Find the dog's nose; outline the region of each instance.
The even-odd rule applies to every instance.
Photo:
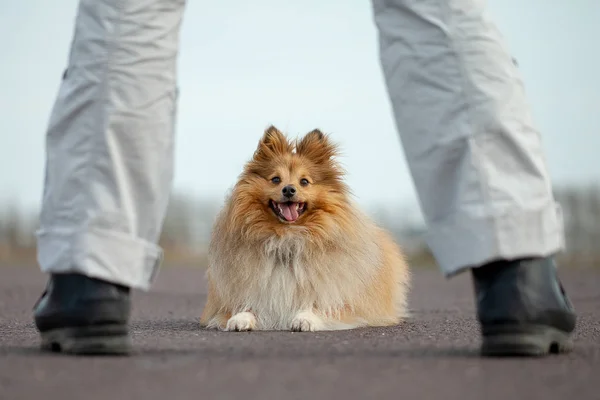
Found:
[[[290,198],[294,196],[296,192],[296,188],[295,187],[291,185],[286,185],[282,190],[283,195],[286,197]]]

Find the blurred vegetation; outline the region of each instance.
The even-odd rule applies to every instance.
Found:
[[[182,193],[175,193],[171,199],[160,242],[165,251],[165,265],[182,264],[206,267],[206,251],[213,222],[222,203],[220,200],[200,199],[194,198]],[[555,191],[556,198],[563,208],[567,250],[560,255],[561,267],[600,267],[600,186],[579,186],[559,188]],[[422,221],[415,217],[418,213],[414,207],[395,207],[388,204],[373,204],[366,210],[377,222],[390,231],[404,250],[410,263],[414,266],[427,267],[435,267],[435,262],[424,241],[425,230]],[[0,263],[35,264],[36,253],[35,244],[35,232],[37,228],[37,216],[20,209],[16,203],[4,206],[0,211]]]

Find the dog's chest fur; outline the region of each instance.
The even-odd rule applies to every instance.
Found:
[[[263,253],[254,269],[256,276],[248,282],[248,289],[246,293],[246,307],[252,309],[256,316],[259,325],[266,329],[286,329],[297,313],[304,310],[310,310],[317,299],[313,284],[314,276],[309,272],[310,267],[303,252],[303,245],[301,241],[291,242],[280,243],[267,243]]]
[[[335,313],[341,310],[349,299],[353,298],[373,273],[373,268],[363,262],[371,257],[358,257],[354,254],[342,251],[320,252],[316,254],[306,247],[303,240],[278,240],[268,241],[260,251],[255,252],[253,257],[238,257],[235,275],[227,273],[229,279],[218,279],[223,285],[220,289],[222,296],[228,299],[233,308],[234,313],[251,310],[257,319],[259,329],[287,329],[292,320],[299,312],[314,309],[328,313]],[[244,270],[245,274],[239,274],[240,268]],[[371,265],[376,265],[374,258]]]

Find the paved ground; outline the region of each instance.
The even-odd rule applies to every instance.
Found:
[[[470,284],[466,275],[446,282],[437,271],[417,270],[411,300],[414,316],[412,320],[394,328],[331,333],[222,333],[200,330],[197,321],[205,296],[203,272],[198,269],[169,267],[162,270],[152,293],[135,293],[134,318],[132,324],[136,353],[131,358],[74,358],[38,352],[36,332],[31,322],[31,308],[43,286],[45,277],[34,267],[0,267],[0,399],[12,400],[29,399],[231,399],[354,399],[377,398],[420,399],[600,399],[600,270],[562,271],[562,278],[580,315],[574,353],[545,359],[482,359],[477,356],[478,336]]]

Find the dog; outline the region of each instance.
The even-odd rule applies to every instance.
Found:
[[[337,161],[339,147],[319,130],[312,131],[299,140],[291,141],[272,125],[264,133],[252,158],[246,164],[215,222],[208,251],[208,297],[200,319],[200,326],[228,331],[273,330],[309,331],[352,329],[369,326],[388,326],[397,324],[407,316],[407,295],[410,285],[410,272],[402,252],[389,233],[380,228],[359,210],[350,197],[350,191],[343,179],[344,173]]]

